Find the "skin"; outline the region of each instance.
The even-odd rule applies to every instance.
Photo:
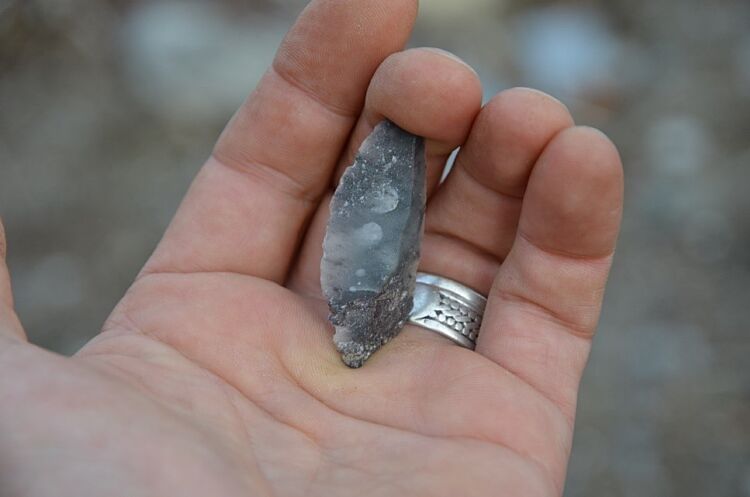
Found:
[[[565,107],[549,96],[525,88],[503,91],[482,108],[480,82],[471,68],[449,54],[429,49],[403,50],[418,9],[414,0],[314,0],[284,40],[272,67],[225,129],[213,153],[196,178],[160,244],[97,337],[72,358],[60,357],[28,343],[14,312],[2,235],[0,273],[0,479],[2,496],[351,496],[554,496],[562,493],[573,433],[578,384],[589,353],[619,227],[622,201],[622,169],[615,147],[600,131],[576,126]],[[490,296],[476,352],[463,349],[428,331],[410,327],[359,370],[346,369],[335,352],[318,281],[322,239],[330,195],[336,179],[370,129],[384,116],[427,139],[430,196],[421,270],[449,276]],[[461,145],[456,167],[441,186],[437,182],[449,152]]]

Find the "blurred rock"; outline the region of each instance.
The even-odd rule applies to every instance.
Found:
[[[141,2],[129,13],[122,30],[123,61],[131,91],[152,112],[174,119],[190,122],[220,118],[230,115],[257,83],[269,65],[288,25],[278,19],[259,14],[233,19],[219,2],[173,1]]]
[[[600,10],[584,5],[559,4],[551,6],[528,9],[514,18],[513,26],[518,50],[516,58],[522,72],[522,77],[527,84],[564,97],[583,97],[591,93],[598,94],[610,92],[620,84],[615,78],[618,63],[624,48],[621,41],[610,28]]]
[[[721,261],[731,255],[735,238],[734,228],[724,213],[716,210],[699,210],[687,218],[683,228],[681,240],[686,253],[697,261],[709,264],[713,264]]]
[[[746,35],[739,42],[735,50],[735,68],[739,78],[739,89],[745,98],[750,98],[750,35]]]
[[[21,309],[30,305],[42,312],[66,310],[81,304],[84,294],[84,282],[85,268],[72,254],[60,253],[54,253],[46,256],[26,272],[20,272],[15,275],[14,284],[15,293]]]
[[[508,0],[464,0],[460,2],[453,0],[422,0],[419,5],[420,11],[420,15],[435,22],[445,22],[450,23],[455,22],[457,18],[466,18],[474,20],[483,15],[491,15],[501,11]]]
[[[673,380],[687,380],[691,377],[700,377],[708,372],[713,362],[711,347],[703,332],[693,325],[668,322],[653,322],[642,324],[626,333],[628,338],[620,344],[630,349],[622,351],[622,360],[626,362],[622,369],[629,372],[634,380],[655,383]]]
[[[691,176],[697,174],[702,167],[709,167],[709,160],[713,155],[714,142],[709,130],[704,122],[695,117],[687,115],[668,115],[659,117],[644,128],[645,148],[648,154],[647,158],[649,165],[663,174],[682,176]]]

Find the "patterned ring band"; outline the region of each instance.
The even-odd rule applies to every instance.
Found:
[[[435,275],[424,273],[417,273],[414,297],[414,303],[409,319],[409,323],[434,331],[448,338],[461,346],[474,350],[478,336],[487,299],[475,291],[461,284],[449,279]]]

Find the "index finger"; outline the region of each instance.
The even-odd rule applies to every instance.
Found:
[[[334,167],[361,109],[368,84],[377,67],[387,56],[403,47],[411,31],[417,10],[417,0],[314,0],[303,12],[282,43],[271,67],[225,129],[211,157],[199,173],[160,244],[143,272],[235,272],[283,282],[308,220],[330,182]]]

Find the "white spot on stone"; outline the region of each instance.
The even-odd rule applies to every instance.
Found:
[[[356,270],[355,275],[358,277],[363,277],[366,275],[366,271],[364,268],[360,268]]]
[[[370,207],[373,212],[381,214],[384,214],[395,210],[398,205],[399,201],[398,191],[393,186],[386,184],[380,189],[373,193],[370,203]]]
[[[380,225],[374,222],[368,222],[354,232],[354,238],[360,243],[367,245],[374,245],[381,241],[383,235],[383,231]]]
[[[347,342],[352,340],[352,333],[350,328],[343,326],[335,326],[334,340],[336,343]]]

